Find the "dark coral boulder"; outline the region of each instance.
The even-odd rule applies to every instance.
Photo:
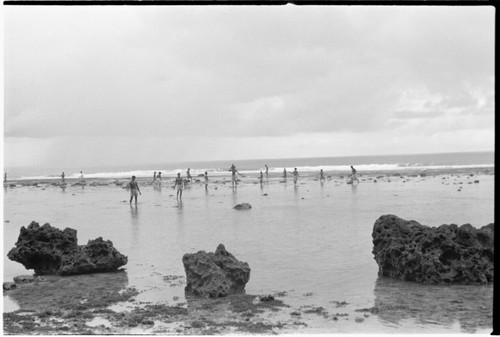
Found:
[[[105,241],[101,238],[94,240],[90,240],[86,246],[79,246],[77,242],[77,234],[76,230],[69,228],[62,230],[53,227],[47,223],[41,226],[36,222],[32,222],[27,228],[23,227],[21,228],[19,237],[15,247],[10,250],[8,254],[9,259],[20,263],[24,265],[26,269],[33,269],[37,275],[70,275],[114,271],[127,263],[127,257],[118,252],[113,246],[110,240]]]
[[[394,215],[383,215],[375,222],[372,235],[374,247],[372,252],[379,267],[379,275],[407,281],[413,281],[428,284],[485,284],[493,282],[494,262],[494,223],[477,229],[468,224],[460,226],[453,224],[436,227],[424,226],[415,221],[407,221]]]
[[[249,265],[236,259],[231,253],[227,252],[224,246],[220,244],[214,253],[202,251],[192,254],[185,254],[182,259],[186,273],[187,285],[185,290],[188,295],[214,298],[223,297],[235,293],[242,293],[250,277],[250,270]]]

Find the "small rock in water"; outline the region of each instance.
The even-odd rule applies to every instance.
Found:
[[[233,207],[234,209],[239,210],[245,210],[250,209],[253,207],[248,203],[241,203],[243,204],[239,204]]]
[[[479,183],[479,180],[474,180],[474,183]]]
[[[365,319],[361,317],[356,317],[355,320],[355,322],[360,323],[364,322]]]

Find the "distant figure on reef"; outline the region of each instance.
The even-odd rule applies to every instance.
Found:
[[[153,177],[153,184],[156,180],[156,178],[157,174],[155,170]]]
[[[351,176],[350,174],[351,179],[349,183],[352,184],[353,184],[354,180],[356,180],[359,184],[359,179],[357,177],[357,172],[355,168],[352,165],[350,166],[352,171]]]
[[[188,182],[191,182],[192,181],[192,177],[190,172],[190,168],[188,168],[187,171],[187,178]]]
[[[84,179],[84,175],[82,171],[80,171],[80,183],[82,186],[86,184],[86,181]]]
[[[174,189],[177,188],[177,197],[175,198],[180,199],[178,198],[182,199],[182,193],[184,185],[183,177],[182,179],[180,172],[179,174],[178,172],[177,177],[175,180]]]
[[[264,172],[260,171],[259,181],[262,186],[263,183],[263,173]]]
[[[61,176],[62,180],[62,183],[65,183],[65,174],[63,171]]]
[[[324,181],[325,179],[323,169],[321,169],[320,172],[320,181]]]
[[[295,168],[293,172],[293,178],[294,184],[297,184],[299,174],[297,170],[297,168]]]
[[[265,170],[266,178],[268,178],[268,167],[266,163],[265,165]]]
[[[130,188],[130,193],[131,195],[129,203],[131,204],[131,203],[134,197],[135,199],[135,203],[137,206],[137,201],[138,193],[142,195],[142,193],[141,193],[135,176],[132,176],[132,180],[128,183],[128,187]]]
[[[4,183],[8,182],[7,181],[7,173],[4,173]]]
[[[284,168],[283,173],[283,178],[287,179],[285,178],[287,178],[287,173],[286,168]]]
[[[157,181],[158,179],[161,184],[162,179],[161,175],[161,171],[160,173],[159,171],[156,177]]]
[[[206,172],[205,171],[204,177],[205,185],[205,189],[209,188],[208,187],[208,179],[209,181],[208,177],[208,173]]]
[[[232,165],[228,171],[231,171],[232,175],[231,178],[231,182],[233,187],[237,184],[236,181],[236,174],[237,172],[240,176],[241,175],[237,170],[234,164],[232,164]]]

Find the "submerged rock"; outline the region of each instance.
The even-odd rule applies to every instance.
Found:
[[[76,230],[69,228],[62,230],[53,227],[47,223],[42,226],[33,221],[27,228],[23,227],[21,228],[19,237],[16,243],[16,247],[11,249],[8,254],[9,259],[20,263],[24,265],[26,269],[34,269],[37,275],[67,275],[114,271],[127,263],[127,257],[118,252],[113,246],[112,241],[105,241],[101,238],[90,240],[87,245],[81,246],[77,244],[77,234]]]
[[[202,251],[192,254],[185,254],[182,259],[186,273],[187,285],[185,289],[186,293],[202,297],[218,298],[226,296],[230,294],[244,292],[244,288],[250,277],[250,269],[248,263],[239,261],[230,253],[226,251],[224,245],[220,244],[214,253]]]
[[[6,291],[12,290],[17,288],[17,285],[13,282],[4,282],[3,285],[3,290]]]
[[[30,283],[34,282],[35,278],[33,275],[21,275],[19,276],[15,276],[13,279],[16,284],[21,284]]]
[[[372,252],[379,267],[379,275],[407,281],[412,281],[430,284],[484,284],[493,282],[494,260],[494,223],[477,229],[468,224],[458,226],[454,224],[435,227],[424,226],[415,221],[406,221],[394,215],[383,215],[375,222],[372,235],[374,247]]]

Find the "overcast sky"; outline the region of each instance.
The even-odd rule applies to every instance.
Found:
[[[494,150],[494,7],[437,7],[297,6],[278,6],[4,6],[4,166],[72,167],[182,161],[390,154]]]

